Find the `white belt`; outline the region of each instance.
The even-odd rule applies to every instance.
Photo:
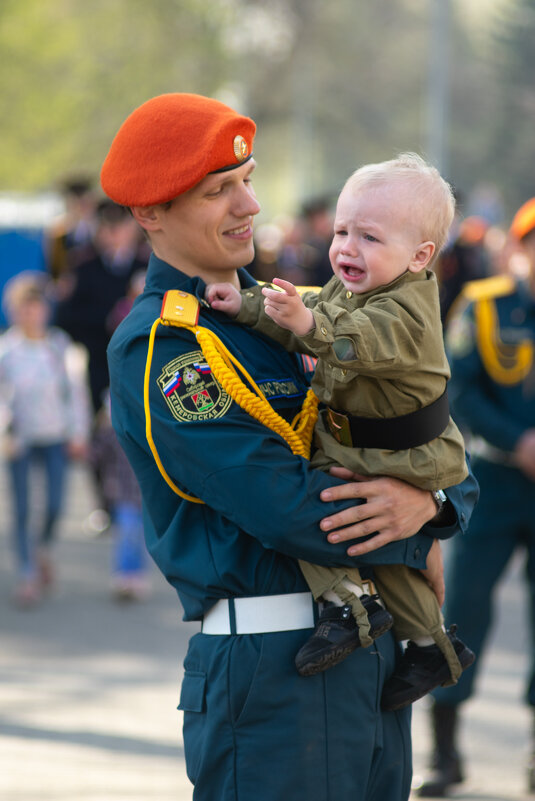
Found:
[[[204,616],[201,630],[204,634],[219,635],[265,633],[314,628],[314,601],[310,592],[266,596],[224,599],[217,602]]]

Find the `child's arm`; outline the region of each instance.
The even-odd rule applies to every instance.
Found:
[[[241,309],[242,299],[240,292],[231,283],[214,283],[207,285],[205,293],[205,300],[215,309],[225,313],[232,317],[236,317]]]
[[[304,336],[314,329],[315,323],[313,314],[304,304],[295,287],[292,283],[275,277],[271,283],[280,287],[283,292],[265,287],[263,289],[265,313],[280,326],[292,332],[297,336]]]

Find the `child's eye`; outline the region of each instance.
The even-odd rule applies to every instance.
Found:
[[[379,240],[371,234],[365,233],[363,236],[364,239],[371,242],[378,242]]]
[[[347,231],[344,229],[339,229],[334,231],[335,235],[341,236],[345,236],[347,235]]]

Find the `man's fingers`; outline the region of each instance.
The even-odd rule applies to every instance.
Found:
[[[361,503],[335,513],[323,519],[320,523],[320,528],[324,531],[330,531],[361,522],[373,517],[373,503],[367,504]],[[370,533],[369,531],[363,533]]]
[[[370,552],[391,542],[391,538],[385,533],[379,533],[374,536],[361,543],[350,546],[347,550],[348,555],[353,556],[359,556]]]
[[[360,498],[366,500],[369,496],[369,489],[367,486],[367,482],[349,482],[341,485],[336,485],[322,491],[320,496],[323,501],[331,501],[353,499]]]
[[[381,528],[380,520],[376,519],[367,519],[360,522],[351,524],[341,528],[330,531],[327,538],[331,543],[345,542],[365,537],[373,534],[377,534]],[[386,522],[384,530],[386,537],[386,532],[391,530],[386,528]],[[392,539],[392,533],[390,533],[390,539]]]

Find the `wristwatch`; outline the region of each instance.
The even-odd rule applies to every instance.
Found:
[[[445,492],[441,489],[431,491],[432,496],[437,506],[437,516],[441,513],[444,507],[447,502],[447,497]]]

